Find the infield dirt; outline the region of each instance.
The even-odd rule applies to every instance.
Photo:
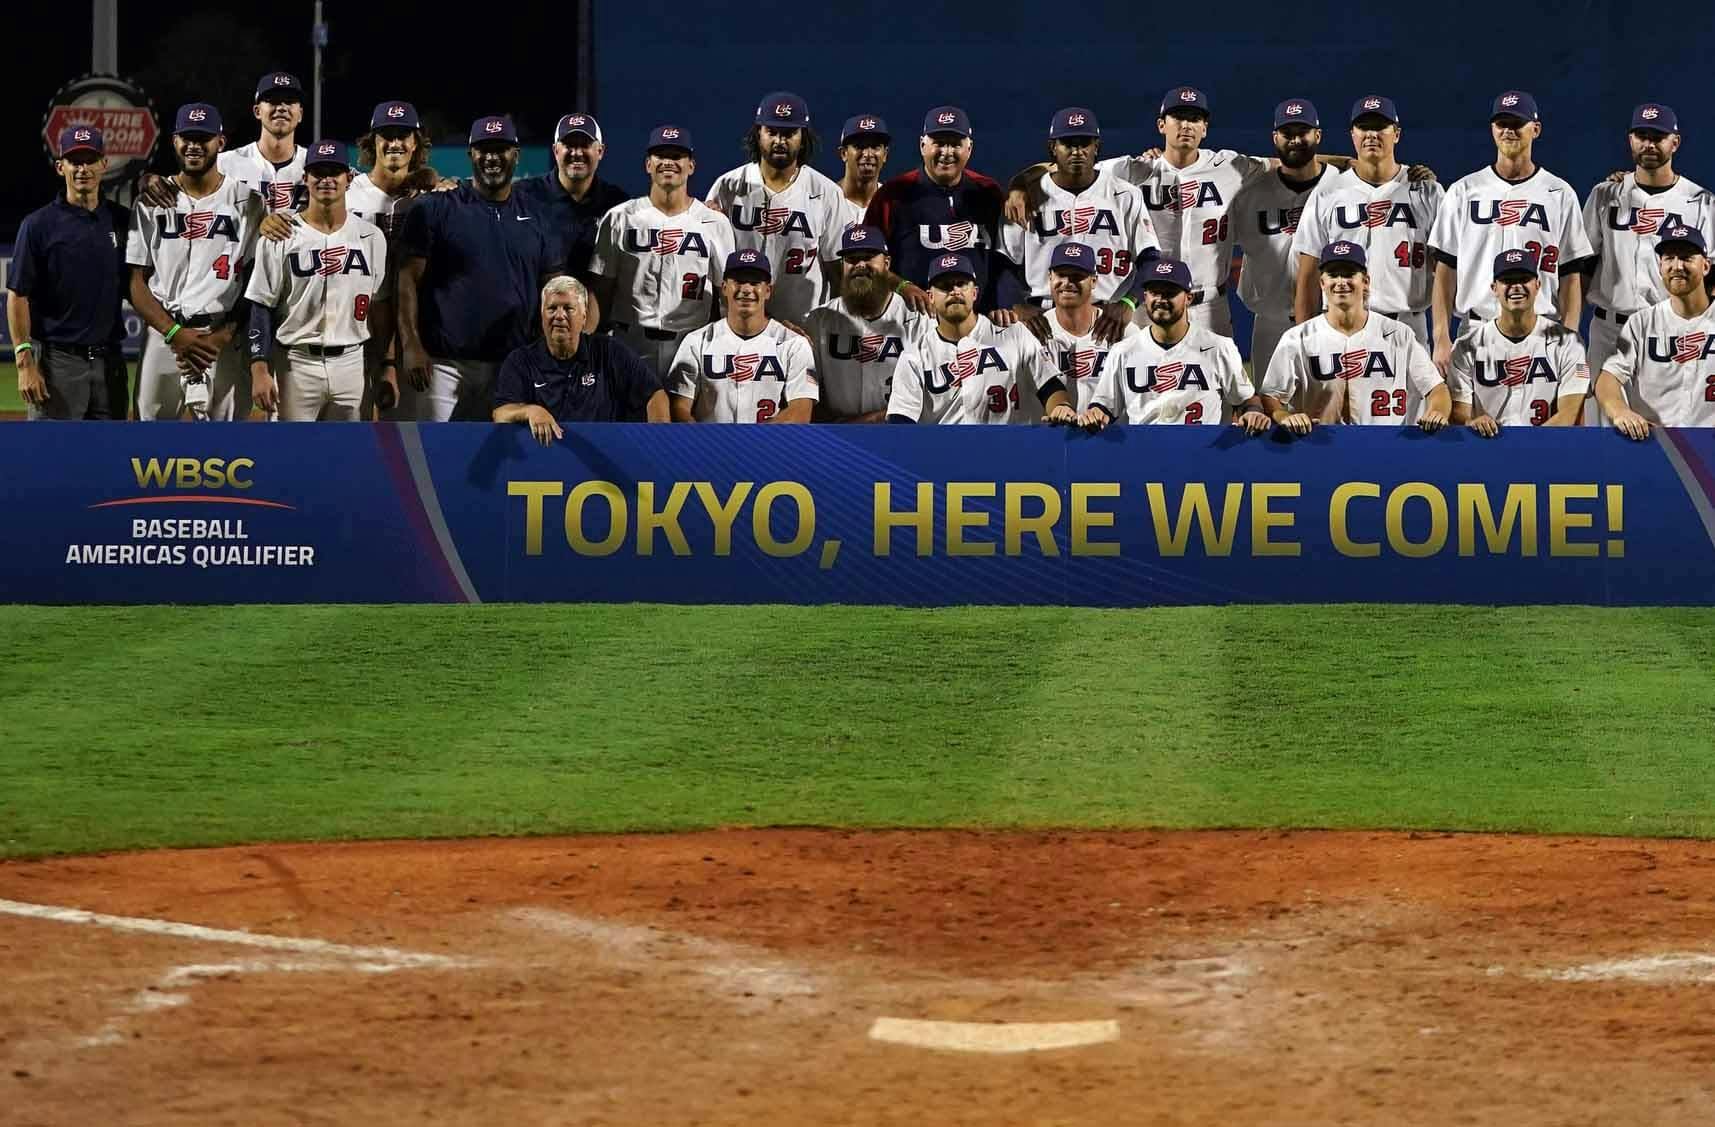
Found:
[[[250,944],[0,913],[0,1123],[111,1123],[1048,1124],[1706,1124],[1715,1120],[1715,842],[1361,833],[876,833],[737,830],[684,835],[254,847],[0,863],[0,899],[398,951],[401,958],[259,950]],[[1121,1035],[1107,1044],[1001,1056],[878,1043],[868,1033],[882,1017],[979,1022],[1116,1021]]]

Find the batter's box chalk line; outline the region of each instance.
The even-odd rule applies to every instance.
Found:
[[[1063,1022],[967,1022],[919,1020],[885,1017],[875,1019],[868,1036],[876,1041],[922,1048],[976,1053],[1009,1054],[1083,1047],[1116,1041],[1120,1038],[1119,1023],[1114,1020]]]
[[[409,951],[385,946],[347,945],[319,939],[270,935],[148,918],[117,916],[78,909],[0,899],[0,915],[220,944],[227,944],[308,957],[304,958],[261,958],[215,963],[198,963],[176,966],[164,974],[150,987],[136,992],[118,1014],[93,1035],[79,1040],[81,1048],[123,1043],[125,1018],[188,1004],[190,996],[182,991],[198,982],[247,974],[312,972],[378,974],[414,969],[459,969],[482,965],[480,960]]]
[[[1671,984],[1715,983],[1715,954],[1680,952],[1587,963],[1566,969],[1537,971],[1536,977],[1562,982],[1589,982],[1627,980],[1644,983]]]

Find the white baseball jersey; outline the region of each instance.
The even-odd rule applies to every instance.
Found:
[[[1291,328],[1278,344],[1262,385],[1262,393],[1316,418],[1322,417],[1332,398],[1344,392],[1342,422],[1373,425],[1414,424],[1422,413],[1423,400],[1443,381],[1427,350],[1408,326],[1383,316],[1368,314],[1364,326],[1349,336],[1334,327],[1325,314]]]
[[[802,325],[811,338],[821,390],[821,402],[837,416],[848,417],[882,410],[887,406],[893,375],[905,350],[914,349],[923,332],[934,332],[934,321],[911,311],[899,294],[891,294],[878,317],[869,320],[851,311],[844,298],[837,298],[808,312]]]
[[[193,200],[181,189],[172,208],[153,207],[140,203],[135,206],[125,254],[128,265],[150,267],[149,290],[164,307],[179,317],[213,316],[217,318],[232,311],[243,295],[245,264],[254,252],[259,225],[265,213],[262,201],[248,185],[228,176],[211,195]]]
[[[1594,186],[1583,207],[1583,224],[1598,261],[1589,289],[1589,302],[1608,311],[1629,314],[1668,299],[1668,293],[1662,284],[1655,252],[1661,229],[1679,224],[1699,229],[1708,245],[1715,245],[1715,201],[1710,192],[1683,176],[1667,189],[1654,190],[1638,186],[1633,172],[1617,183],[1605,181]]]
[[[730,220],[737,249],[757,249],[769,256],[774,288],[768,306],[771,316],[797,322],[813,308],[829,299],[829,285],[821,263],[838,260],[843,227],[843,195],[837,183],[818,171],[805,165],[784,192],[772,193],[764,186],[759,166],[750,162],[719,177],[710,188],[706,199]]]
[[[803,338],[771,318],[763,330],[750,338],[738,335],[725,317],[686,336],[681,342],[665,383],[670,394],[693,400],[693,417],[699,422],[760,423],[770,419],[794,399],[818,399],[818,385],[811,348]]]
[[[928,424],[1005,424],[1030,421],[1022,402],[1035,402],[1042,383],[1057,378],[1043,345],[1023,326],[996,327],[987,317],[978,317],[975,330],[956,341],[947,341],[933,325],[921,336],[917,348],[906,350],[894,375],[887,413]]]
[[[1432,302],[1434,261],[1428,253],[1432,230],[1445,198],[1445,190],[1433,180],[1413,183],[1403,165],[1392,178],[1374,186],[1361,178],[1354,169],[1329,170],[1306,203],[1293,243],[1294,258],[1302,253],[1318,260],[1327,244],[1346,240],[1364,247],[1370,280],[1368,308],[1391,315],[1428,310]]]
[[[1050,174],[1043,174],[1040,184],[1045,201],[1026,227],[1008,223],[1001,232],[1001,247],[1009,259],[1022,265],[1033,298],[1044,301],[1050,296],[1049,263],[1055,247],[1069,240],[1087,245],[1094,251],[1095,301],[1111,301],[1131,285],[1134,267],[1144,254],[1160,247],[1141,191],[1108,173],[1099,173],[1091,185],[1076,194],[1058,187]]]
[[[1688,321],[1678,316],[1666,300],[1633,315],[1622,329],[1616,352],[1602,366],[1622,384],[1630,408],[1651,422],[1668,427],[1715,427],[1715,305],[1699,317]]]
[[[1233,244],[1244,248],[1239,297],[1253,313],[1291,320],[1297,270],[1294,240],[1308,199],[1316,187],[1335,173],[1326,167],[1316,180],[1293,184],[1277,173],[1251,179],[1237,192],[1231,204],[1230,233]]]
[[[1162,254],[1187,262],[1196,291],[1212,301],[1216,288],[1225,284],[1230,272],[1232,240],[1229,212],[1231,203],[1244,183],[1269,171],[1269,161],[1228,150],[1201,150],[1195,162],[1183,169],[1175,169],[1163,156],[1150,161],[1128,156],[1102,161],[1097,167],[1140,189],[1154,224]]]
[[[307,151],[303,146],[295,147],[293,159],[279,166],[261,154],[256,141],[236,149],[221,152],[217,158],[217,169],[224,175],[235,178],[251,186],[263,199],[271,212],[301,210],[308,202],[307,184],[302,183]]]
[[[614,322],[662,331],[685,332],[710,323],[711,303],[721,283],[726,257],[735,250],[733,229],[726,217],[693,199],[686,211],[668,217],[643,196],[626,201],[607,212],[600,221],[590,267],[593,274],[617,279],[612,309],[605,312]]]
[[[1453,347],[1449,386],[1453,402],[1473,404],[1472,416],[1488,415],[1504,426],[1542,426],[1556,412],[1560,397],[1583,397],[1591,385],[1584,346],[1576,332],[1539,315],[1531,332],[1517,341],[1500,331],[1497,322],[1484,322],[1460,337]]]
[[[840,210],[839,223],[841,228],[855,224],[863,224],[867,211],[867,205],[860,204],[845,198],[843,194],[838,202]]]
[[[1576,197],[1569,184],[1541,167],[1525,180],[1515,183],[1502,178],[1489,166],[1456,181],[1443,200],[1430,235],[1430,249],[1437,254],[1455,259],[1457,281],[1455,311],[1462,319],[1470,313],[1489,321],[1499,310],[1491,289],[1493,260],[1501,251],[1522,248],[1538,257],[1541,279],[1537,310],[1540,315],[1555,315],[1561,267],[1589,258],[1593,253]]]
[[[413,197],[409,194],[391,195],[379,188],[367,173],[358,173],[351,179],[346,196],[346,205],[349,212],[370,222],[390,238],[397,232],[402,221],[405,207]]]
[[[352,347],[370,338],[369,314],[373,301],[386,296],[386,240],[379,228],[362,218],[348,213],[345,223],[335,232],[327,235],[304,222],[296,224],[289,238],[282,242],[264,241],[258,246],[255,265],[245,297],[275,311],[275,340],[283,347],[303,344]]]
[[[1230,423],[1235,409],[1256,394],[1234,341],[1193,323],[1182,338],[1172,346],[1163,347],[1149,330],[1123,341],[1110,355],[1092,401],[1115,419],[1132,425]]]
[[[1061,324],[1057,309],[1046,313],[1052,336],[1046,345],[1051,372],[1057,373],[1076,409],[1080,411],[1088,408],[1096,394],[1110,358],[1117,346],[1097,339],[1093,329],[1081,335],[1074,335]],[[1127,323],[1122,338],[1122,343],[1142,333],[1136,324]]]

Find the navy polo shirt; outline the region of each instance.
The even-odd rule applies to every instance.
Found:
[[[453,190],[421,195],[405,215],[401,240],[401,257],[427,259],[418,291],[418,326],[425,349],[433,358],[498,361],[538,334],[539,289],[544,278],[560,269],[551,230],[515,187],[504,202],[487,201],[466,182]]]
[[[621,341],[610,337],[594,337],[583,333],[577,351],[564,361],[553,356],[542,339],[518,348],[506,358],[495,381],[494,406],[517,404],[544,406],[560,422],[613,422],[641,419],[648,400],[662,387],[659,377]]]
[[[588,273],[600,219],[609,210],[631,198],[624,189],[596,177],[582,201],[576,200],[561,186],[557,171],[552,170],[543,176],[533,177],[518,184],[514,191],[521,192],[554,233],[556,250],[568,273],[581,278]]]
[[[118,342],[125,336],[120,306],[129,278],[124,256],[131,215],[127,209],[104,199],[93,212],[73,204],[63,195],[27,216],[18,230],[8,287],[31,302],[31,335],[43,342],[68,345],[91,346]]]

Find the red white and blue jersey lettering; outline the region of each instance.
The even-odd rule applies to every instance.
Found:
[[[1471,404],[1473,417],[1486,414],[1503,426],[1542,426],[1556,412],[1561,397],[1576,397],[1581,401],[1591,384],[1584,345],[1575,332],[1539,315],[1531,332],[1517,341],[1500,331],[1497,322],[1483,322],[1460,337],[1453,347],[1449,386],[1453,402]]]
[[[1631,409],[1653,423],[1669,427],[1715,427],[1715,305],[1698,318],[1687,320],[1677,315],[1667,300],[1632,316],[1622,329],[1616,352],[1602,366],[1621,383]]]
[[[1234,409],[1256,394],[1234,341],[1193,323],[1183,337],[1171,346],[1163,346],[1147,328],[1121,342],[1110,354],[1091,401],[1116,421],[1132,425],[1171,424],[1218,424],[1231,422]]]
[[[150,269],[149,290],[164,307],[183,317],[221,316],[232,311],[244,293],[244,265],[250,260],[257,242],[258,226],[265,213],[261,201],[249,186],[229,176],[211,195],[194,200],[181,190],[173,207],[154,207],[139,203],[134,209],[126,247],[126,263]]]
[[[1429,248],[1438,255],[1456,260],[1457,287],[1454,307],[1461,318],[1473,314],[1487,321],[1495,316],[1499,307],[1491,289],[1493,259],[1504,250],[1524,249],[1538,259],[1541,278],[1537,313],[1555,315],[1560,270],[1590,258],[1593,253],[1575,193],[1565,181],[1540,167],[1529,177],[1516,183],[1503,179],[1488,166],[1457,181],[1445,196],[1432,230]]]
[[[946,339],[934,325],[924,333],[916,349],[906,350],[894,375],[887,414],[925,423],[999,425],[1028,422],[1040,416],[1040,410],[1031,413],[1025,405],[1038,402],[1039,389],[1057,378],[1043,345],[1022,325],[997,328],[987,317],[978,317],[974,330],[954,342]]]
[[[692,417],[699,422],[749,423],[766,422],[793,400],[820,398],[812,351],[803,338],[772,319],[756,336],[742,337],[724,318],[686,336],[681,342],[664,384],[671,395],[692,400]]]
[[[612,208],[599,223],[590,272],[616,280],[613,309],[604,313],[617,323],[664,331],[684,332],[709,323],[713,297],[719,289],[726,257],[735,250],[733,229],[727,218],[699,201],[691,201],[686,211],[670,216],[663,213],[646,197],[637,197]]]
[[[1032,299],[1045,300],[1050,295],[1049,263],[1055,247],[1070,240],[1091,247],[1095,257],[1090,266],[1096,278],[1094,300],[1111,301],[1130,288],[1136,266],[1142,257],[1160,249],[1154,228],[1140,191],[1104,172],[1077,194],[1058,187],[1047,173],[1040,179],[1044,203],[1026,225],[1007,224],[1002,233],[1002,245],[1011,261],[1022,266]]]
[[[1387,314],[1425,312],[1431,305],[1435,262],[1427,252],[1432,231],[1446,192],[1435,181],[1412,182],[1404,167],[1382,184],[1370,184],[1351,169],[1328,172],[1307,201],[1294,243],[1294,254],[1319,258],[1324,247],[1335,241],[1354,242],[1365,249],[1370,282],[1368,308]]]
[[[887,406],[893,375],[905,350],[914,349],[922,333],[934,331],[934,322],[911,311],[899,295],[891,295],[878,317],[869,320],[853,312],[841,297],[810,311],[802,325],[811,337],[821,389],[821,402],[836,417],[849,417],[883,410]]]
[[[1708,245],[1715,246],[1715,196],[1683,175],[1672,186],[1656,191],[1637,185],[1634,171],[1618,182],[1602,181],[1590,192],[1582,212],[1585,229],[1598,261],[1587,294],[1593,304],[1609,311],[1629,314],[1665,300],[1668,296],[1660,277],[1655,248],[1661,229],[1679,224],[1699,229]]]
[[[798,323],[810,309],[827,301],[830,289],[821,263],[838,260],[843,211],[841,191],[837,183],[813,168],[801,167],[791,185],[779,193],[771,193],[764,184],[758,166],[752,162],[724,174],[713,183],[707,197],[709,204],[726,215],[733,228],[736,249],[757,249],[767,255],[771,266],[773,292],[768,305],[770,315]]]
[[[1293,327],[1280,339],[1260,391],[1296,411],[1324,421],[1366,425],[1413,425],[1421,415],[1423,401],[1443,381],[1428,352],[1407,325],[1377,314],[1367,314],[1364,326],[1350,336],[1333,327],[1325,314]]]

